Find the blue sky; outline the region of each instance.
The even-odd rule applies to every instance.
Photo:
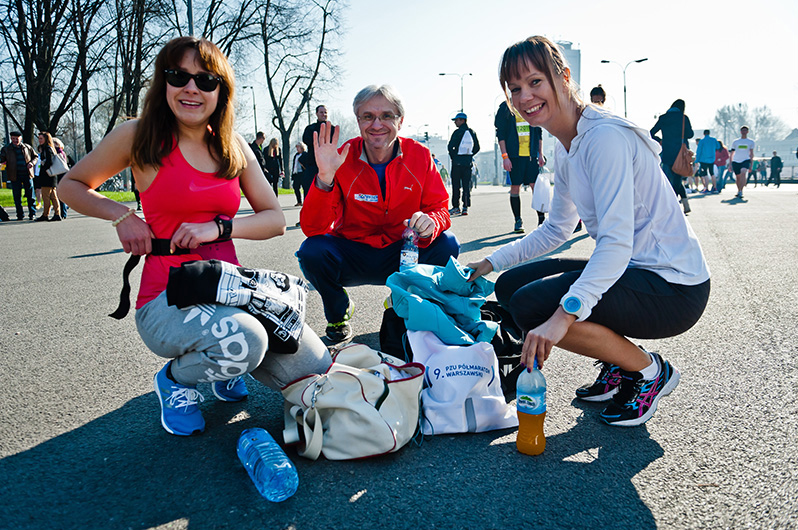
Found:
[[[351,101],[358,90],[369,84],[393,84],[404,98],[407,113],[402,134],[410,135],[425,131],[447,137],[452,127],[450,119],[460,107],[460,78],[455,76],[438,76],[439,72],[472,73],[464,78],[464,105],[470,124],[481,138],[492,138],[492,116],[502,97],[497,80],[498,60],[507,45],[537,33],[559,41],[568,41],[581,50],[581,85],[587,91],[600,82],[608,92],[610,108],[623,115],[623,69],[615,64],[600,64],[603,58],[623,64],[646,56],[649,61],[627,67],[628,118],[648,128],[675,98],[683,98],[695,128],[711,127],[717,107],[745,101],[751,108],[767,104],[791,128],[798,127],[798,70],[795,66],[798,49],[798,0],[704,2],[629,0],[578,1],[440,0],[407,0],[401,1],[351,0],[346,19],[348,30],[340,46],[342,54],[340,83],[324,96],[329,108],[345,114],[351,113]]]

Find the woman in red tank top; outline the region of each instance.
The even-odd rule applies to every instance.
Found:
[[[208,40],[182,36],[167,43],[159,53],[141,116],[116,127],[97,147],[70,170],[59,186],[59,196],[79,213],[111,221],[125,252],[146,257],[136,309],[136,323],[142,339],[155,354],[171,360],[155,376],[154,384],[161,406],[161,424],[169,433],[186,436],[205,430],[198,403],[204,399],[195,384],[210,383],[213,394],[222,401],[240,401],[248,394],[242,375],[250,373],[277,390],[295,378],[326,368],[331,363],[326,349],[314,333],[302,333],[303,344],[295,355],[266,356],[269,336],[254,316],[236,307],[208,304],[181,309],[167,305],[165,291],[170,268],[196,259],[216,259],[238,264],[231,238],[263,240],[285,233],[285,221],[281,207],[244,139],[234,131],[233,97],[236,77],[225,55]],[[141,195],[144,220],[131,208],[95,193],[93,189],[129,166]],[[181,255],[155,255],[169,252],[153,252],[153,240],[166,240],[170,252],[181,250]],[[254,213],[236,218],[242,189]]]

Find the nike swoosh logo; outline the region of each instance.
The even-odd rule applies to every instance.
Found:
[[[223,180],[220,182],[215,182],[211,181],[206,184],[205,182],[201,181],[192,180],[189,184],[189,190],[192,192],[201,192],[211,190],[229,185],[229,181]]]

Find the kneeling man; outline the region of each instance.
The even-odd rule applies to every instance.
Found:
[[[447,208],[449,197],[428,149],[416,141],[398,136],[404,117],[404,108],[401,100],[392,87],[371,85],[360,91],[352,104],[362,136],[350,140],[337,150],[339,127],[330,139],[326,122],[314,136],[315,157],[318,168],[318,175],[305,200],[300,216],[301,227],[307,238],[296,253],[303,273],[321,295],[327,322],[326,335],[334,343],[348,340],[353,334],[350,321],[353,305],[344,287],[368,284],[384,284],[388,276],[398,270],[403,232],[408,225],[418,233],[419,263],[445,265],[451,256],[458,257],[460,245],[455,236],[448,231],[451,221]]]

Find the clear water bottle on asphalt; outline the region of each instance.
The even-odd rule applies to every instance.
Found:
[[[268,432],[260,428],[253,428],[242,431],[238,442],[237,451],[239,459],[244,466],[261,495],[268,500],[274,502],[280,502],[292,496],[298,488],[298,477],[296,468],[279,445]]]
[[[419,252],[417,244],[418,238],[418,234],[413,228],[407,227],[402,235],[403,241],[403,245],[400,256],[400,265],[399,270],[402,271],[414,266],[418,264]]]
[[[544,451],[546,442],[543,425],[546,414],[546,383],[545,378],[537,366],[537,361],[535,358],[532,371],[523,370],[517,381],[517,394],[516,405],[519,422],[519,430],[517,436],[517,448],[519,452],[530,455],[539,455]]]

